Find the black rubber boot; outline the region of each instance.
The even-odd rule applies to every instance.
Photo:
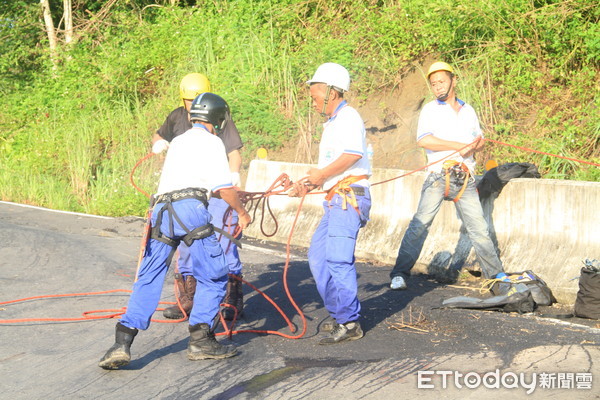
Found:
[[[107,352],[101,360],[100,359],[99,365],[101,368],[113,370],[129,364],[131,358],[130,353],[130,348],[133,341],[139,330],[132,328],[127,328],[119,322],[116,326],[115,343]]]
[[[220,359],[232,357],[237,354],[237,350],[235,346],[231,345],[222,345],[216,340],[214,332],[210,328],[208,324],[204,323],[200,323],[189,327],[190,337],[188,348],[188,359],[193,361],[207,359]]]
[[[230,276],[227,285],[227,290],[224,302],[226,304],[232,305],[237,311],[237,318],[240,318],[243,312],[244,303],[243,296],[243,285],[241,281]],[[234,319],[235,313],[234,309],[230,307],[224,307],[223,311],[223,315],[225,319],[230,321]],[[243,275],[239,275],[240,279]]]
[[[178,273],[175,276],[175,280],[178,288],[179,294],[178,298],[182,308],[186,313],[188,317],[193,306],[193,300],[196,289],[196,279],[192,276],[183,276]],[[163,312],[163,317],[170,319],[182,319],[184,316],[178,304],[175,305],[167,308]]]

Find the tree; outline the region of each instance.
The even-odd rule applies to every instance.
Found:
[[[53,69],[56,69],[58,64],[57,55],[57,36],[53,21],[50,7],[49,0],[40,0],[40,4],[43,14],[45,27],[49,43],[50,55],[51,60],[53,65]],[[66,3],[69,0],[65,0]]]
[[[50,0],[40,0],[40,5],[44,20],[44,25],[49,44],[50,56],[54,70],[58,67],[61,50],[61,41],[67,45],[67,50],[81,37],[92,30],[109,16],[111,8],[117,4],[119,0],[109,0],[105,2],[99,1],[82,1],[77,3],[80,8],[85,9],[86,17],[82,11],[79,16],[80,21],[77,33],[74,29],[74,10],[72,0],[63,0],[62,10],[59,9],[56,13],[62,13],[59,23],[55,27],[53,13],[50,4]],[[94,14],[90,9],[97,10]]]
[[[65,42],[68,46],[73,40],[73,23],[72,4],[72,0],[63,0],[63,11],[65,26]]]

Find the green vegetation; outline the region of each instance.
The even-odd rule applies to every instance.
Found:
[[[211,80],[215,92],[227,99],[244,140],[246,156],[262,145],[275,150],[306,128],[310,105],[303,83],[322,61],[340,62],[350,70],[357,99],[362,102],[374,93],[389,88],[428,57],[437,57],[456,64],[461,81],[461,94],[478,109],[488,137],[521,146],[598,163],[600,159],[599,80],[600,48],[599,8],[594,0],[539,1],[535,0],[414,0],[396,1],[352,0],[338,1],[304,0],[156,1],[76,1],[73,6],[75,32],[73,43],[64,43],[62,30],[58,30],[59,46],[51,53],[38,2],[16,1],[0,4],[0,93],[3,105],[0,111],[0,199],[104,215],[142,215],[148,200],[132,188],[128,177],[135,163],[149,151],[151,134],[178,103],[177,85],[182,76],[191,71],[204,72]],[[600,181],[600,168],[551,157],[538,157],[535,162],[546,177]],[[158,163],[152,160],[136,171],[136,183],[147,191],[152,191]],[[531,155],[509,147],[489,146],[489,157],[529,162]],[[51,0],[55,23],[61,19],[63,1]]]

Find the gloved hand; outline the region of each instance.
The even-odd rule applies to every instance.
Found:
[[[153,144],[152,149],[152,153],[157,154],[167,150],[169,147],[169,143],[168,141],[164,139],[160,139]]]
[[[238,172],[231,172],[231,174],[232,184],[237,187],[240,187],[241,185],[240,173]]]

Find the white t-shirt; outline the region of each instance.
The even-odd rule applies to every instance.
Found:
[[[479,122],[474,109],[469,105],[463,101],[457,99],[461,107],[458,113],[447,103],[436,100],[431,101],[425,105],[420,113],[417,131],[417,141],[428,135],[432,135],[443,140],[454,141],[467,144],[473,142],[475,137],[482,134]],[[443,162],[447,160],[454,160],[458,162],[463,162],[473,174],[476,164],[475,159],[471,156],[465,159],[458,153],[428,167],[429,172],[441,172]],[[450,154],[454,153],[454,150],[442,151],[433,151],[425,149],[428,159],[428,164],[442,159]]]
[[[319,148],[319,153],[318,168],[323,168],[330,164],[344,154],[361,155],[360,159],[348,169],[339,175],[333,176],[326,180],[323,186],[323,190],[328,190],[343,178],[350,175],[358,176],[363,175],[371,176],[371,167],[366,154],[366,132],[363,120],[357,111],[348,105],[343,101],[337,111],[324,125],[324,129]],[[368,187],[370,184],[368,180],[364,179],[355,183],[355,184]]]
[[[233,187],[227,158],[223,141],[202,126],[195,126],[189,130],[173,139],[168,149],[157,191],[157,195],[187,188],[203,188],[215,192],[221,189]]]

